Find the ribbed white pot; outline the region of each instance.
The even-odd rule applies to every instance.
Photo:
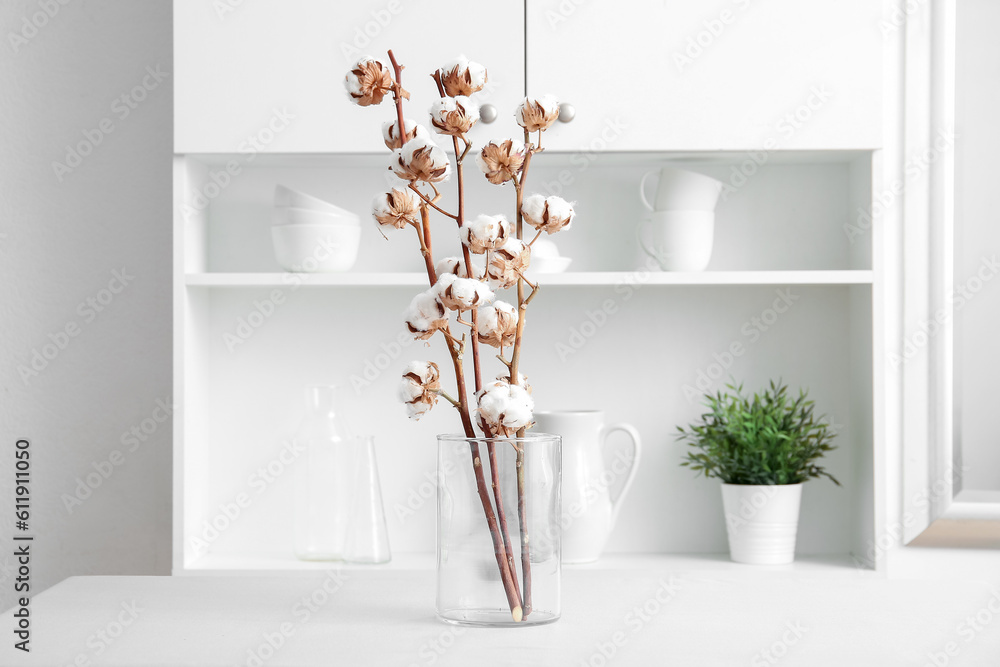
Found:
[[[723,502],[730,548],[731,560],[741,563],[774,565],[791,563],[794,559],[797,528],[802,488],[802,483],[790,485],[739,485],[722,483]]]

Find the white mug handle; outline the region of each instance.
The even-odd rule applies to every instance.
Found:
[[[616,498],[612,500],[612,511],[611,524],[615,524],[622,502],[630,488],[636,476],[641,455],[641,439],[637,430],[632,426],[626,423],[619,423],[604,427],[601,437],[602,450],[606,444],[608,436],[614,431],[621,431],[627,434],[632,441],[634,455],[628,473],[621,490]]]
[[[636,234],[637,240],[642,250],[650,257],[662,266],[662,261],[656,252],[647,244],[643,234],[643,232],[647,225],[651,223],[651,219],[647,218],[640,222],[636,229]]]
[[[641,200],[646,207],[650,211],[655,211],[654,207],[650,204],[646,197],[645,192],[645,186],[648,176],[660,173],[656,170],[652,170],[643,175],[640,181],[640,196]]]

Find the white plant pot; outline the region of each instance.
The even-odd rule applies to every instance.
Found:
[[[736,485],[723,483],[722,488],[723,502],[730,548],[731,559],[735,562],[750,564],[772,565],[787,564],[794,561],[797,528],[801,497],[802,483],[790,485]]]

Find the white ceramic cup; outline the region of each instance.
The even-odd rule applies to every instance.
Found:
[[[723,183],[706,175],[673,167],[667,166],[657,170],[647,172],[640,181],[640,198],[649,211],[683,211],[696,210],[713,211],[723,188]],[[648,177],[658,174],[658,184],[653,204],[646,198],[645,187]]]
[[[359,226],[360,222],[358,216],[348,212],[340,213],[330,213],[313,209],[284,207],[275,207],[272,211],[272,225],[279,225],[348,225]]]
[[[297,224],[272,226],[272,237],[276,259],[279,265],[287,271],[308,273],[313,272],[341,272],[348,271],[356,261],[360,239],[361,227],[350,225],[327,225]]]
[[[637,232],[640,247],[666,271],[704,271],[710,262],[714,238],[714,211],[695,210],[685,211],[656,211],[639,225]]]

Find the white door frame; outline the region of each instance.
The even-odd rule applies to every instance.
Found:
[[[961,452],[955,448],[954,345],[954,225],[955,221],[954,176],[954,137],[956,0],[931,0],[920,5],[906,18],[903,143],[906,169],[917,170],[923,156],[929,158],[928,166],[912,177],[908,176],[904,199],[903,342],[893,363],[901,372],[903,397],[902,432],[903,464],[903,491],[904,541],[907,545],[922,535],[932,535],[945,524],[973,520],[1000,521],[1000,493],[962,491]],[[952,524],[946,544],[961,546],[964,540]]]

